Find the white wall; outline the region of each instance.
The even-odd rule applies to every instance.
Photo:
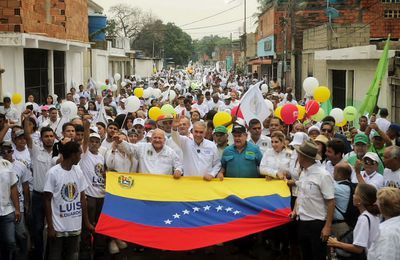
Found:
[[[0,95],[2,99],[6,94],[12,95],[14,93],[18,93],[22,95],[25,101],[25,94],[24,73],[24,69],[23,48],[19,47],[0,47],[0,67],[6,70],[2,75],[2,85],[0,91]]]
[[[153,60],[144,60],[136,59],[135,62],[135,75],[138,75],[142,77],[142,78],[151,76],[153,73]]]
[[[108,55],[107,51],[95,49],[92,49],[92,77],[95,81],[99,81],[104,82],[106,78],[108,78],[109,74],[109,70]]]
[[[67,51],[66,54],[66,65],[65,70],[66,90],[67,94],[73,85],[72,83],[76,83],[76,88],[81,84],[86,82],[86,81],[83,77],[83,52]]]

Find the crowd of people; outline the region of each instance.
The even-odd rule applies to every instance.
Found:
[[[0,259],[77,259],[85,254],[104,254],[105,249],[114,254],[127,247],[127,242],[95,234],[95,228],[104,200],[107,171],[170,175],[177,180],[185,176],[201,176],[205,181],[220,180],[227,178],[264,178],[268,181],[285,179],[291,190],[293,224],[289,228],[297,230],[298,238],[290,245],[291,250],[299,248],[303,259],[347,258],[352,259],[400,259],[400,125],[388,120],[388,109],[381,108],[378,115],[361,116],[356,124],[338,128],[333,117],[327,116],[320,123],[308,118],[288,126],[272,113],[264,122],[256,118],[246,122],[233,113],[233,120],[228,124],[214,127],[213,118],[218,111],[230,112],[239,105],[241,97],[257,81],[233,73],[195,70],[192,75],[169,71],[159,72],[146,82],[127,75],[116,91],[98,88],[90,83],[86,86],[80,85],[78,90],[72,87],[64,100],[76,103],[78,113],[66,122],[60,112],[62,98],[49,95],[42,105],[37,104],[33,95],[29,96],[20,113],[12,104],[10,97],[4,97],[0,115],[0,235]],[[283,90],[276,79],[260,85],[265,99],[271,100],[275,107],[288,103],[301,104],[306,100],[295,101],[290,88]],[[162,95],[140,99],[140,109],[127,114],[125,103],[138,87],[146,85],[158,90]],[[175,107],[175,115],[163,114],[154,120],[149,117],[148,112],[152,107],[159,107],[169,103]],[[197,79],[200,84],[192,84],[190,80]]]

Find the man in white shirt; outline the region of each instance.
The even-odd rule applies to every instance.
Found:
[[[82,228],[82,219],[86,227],[90,232],[94,232],[94,228],[89,221],[88,216],[86,197],[84,192],[88,185],[85,180],[83,172],[78,165],[82,151],[80,146],[77,142],[71,141],[64,144],[60,150],[63,159],[61,163],[51,168],[48,172],[44,190],[46,219],[48,227],[47,232],[48,242],[49,246],[48,259],[79,259],[79,240]]]
[[[385,169],[383,174],[384,182],[384,187],[393,187],[400,188],[400,147],[398,146],[390,146],[385,149],[384,154],[384,164],[386,168]]]
[[[379,161],[380,161],[379,157],[376,153],[370,152],[368,152],[364,155],[362,163],[359,159],[356,162],[355,169],[356,175],[352,178],[352,182],[355,183],[366,183],[375,186],[376,189],[379,189],[383,187],[383,185],[384,179],[382,175],[377,172],[378,168]],[[363,164],[364,170],[365,171],[361,171],[361,168]]]
[[[184,176],[202,176],[205,180],[209,181],[216,177],[221,167],[218,150],[215,143],[205,139],[206,127],[206,123],[199,121],[194,123],[193,128],[193,140],[185,136],[180,136],[177,130],[179,123],[179,118],[177,117],[173,120],[172,131],[172,140],[183,150],[183,154]]]
[[[327,145],[326,151],[327,161],[325,164],[325,168],[330,174],[333,178],[334,168],[335,165],[343,160],[343,156],[345,152],[345,145],[343,141],[335,138],[335,139],[330,140]]]
[[[182,170],[183,166],[178,156],[173,149],[166,145],[165,132],[160,129],[155,129],[152,134],[151,143],[146,143],[144,142],[135,144],[131,144],[125,141],[118,136],[114,136],[114,141],[118,143],[118,149],[123,152],[129,155],[134,155],[137,159],[139,163],[138,172],[143,173],[156,174],[160,174],[173,175],[173,177],[177,179],[182,176]]]
[[[10,97],[4,97],[3,100],[3,108],[0,107],[0,112],[1,114],[5,114],[6,119],[10,120],[14,123],[19,123],[19,115],[18,110],[13,107],[11,107],[11,101]]]
[[[17,187],[18,177],[12,170],[12,164],[7,160],[2,159],[2,156],[8,154],[12,154],[12,146],[10,142],[2,142],[0,146],[0,199],[1,197],[0,206],[0,255],[6,259],[14,259],[16,248],[15,228],[16,222],[19,223],[21,216],[18,195],[18,191]]]
[[[326,242],[330,235],[335,206],[334,197],[334,181],[332,176],[320,165],[315,161],[320,159],[317,145],[311,141],[306,141],[300,147],[296,148],[298,155],[298,162],[303,169],[299,181],[295,182],[299,189],[298,195],[292,216],[299,219],[298,233],[303,259],[325,259],[327,252]]]
[[[212,100],[208,101],[208,106],[209,110],[213,110],[218,111],[219,107],[224,105],[224,101],[223,103],[219,98],[219,94],[218,93],[214,93],[212,96]]]
[[[108,124],[107,129],[107,135],[105,139],[103,141],[101,145],[102,149],[101,150],[105,149],[104,150],[104,154],[103,151],[100,152],[104,155],[106,150],[111,149],[113,140],[113,136],[119,131],[119,126],[117,123],[113,122],[112,122]]]
[[[258,146],[263,155],[268,148],[272,148],[271,142],[271,138],[267,136],[262,135],[262,127],[261,122],[257,119],[253,119],[249,121],[249,125],[248,129],[250,134],[248,138],[248,142],[252,143]]]
[[[35,144],[32,139],[32,134],[29,129],[28,120],[25,120],[24,130],[26,143],[29,150],[31,160],[33,177],[32,210],[32,233],[33,243],[35,248],[33,254],[35,259],[43,259],[44,253],[43,235],[45,214],[44,209],[44,198],[43,191],[48,171],[52,166],[52,158],[55,135],[53,130],[49,127],[42,127],[40,134],[41,134],[41,145]],[[24,118],[30,117],[30,114],[23,114]]]
[[[380,117],[381,118],[376,119],[376,123],[381,130],[385,133],[386,133],[391,123],[387,118],[389,114],[387,109],[385,108],[381,108],[379,113]]]
[[[208,113],[209,109],[207,103],[203,100],[205,99],[204,94],[201,93],[197,95],[197,103],[196,103],[192,105],[192,109],[194,108],[198,110],[200,113],[201,118],[202,118]]]
[[[183,112],[181,111],[186,111],[186,109],[184,105],[184,101],[185,97],[183,95],[179,95],[177,99],[178,101],[178,106],[175,107],[175,110],[178,115],[179,115]]]
[[[190,137],[188,138],[193,139],[193,135],[192,134],[189,130],[191,124],[190,120],[186,117],[181,117],[180,119],[180,123],[178,129],[178,131],[180,135]]]

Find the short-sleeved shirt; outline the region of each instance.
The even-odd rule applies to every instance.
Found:
[[[301,220],[305,221],[316,220],[326,220],[327,213],[327,209],[325,200],[334,199],[334,182],[333,178],[326,170],[323,166],[316,163],[306,169],[301,173],[299,181],[295,182],[299,189],[297,201],[298,209],[298,214]]]
[[[351,193],[351,190],[349,185],[343,184],[342,183],[347,181],[338,181],[340,182],[335,182],[335,201],[336,205],[334,213],[334,220],[344,220],[344,216],[339,212],[339,210],[342,212],[347,212],[346,211],[349,201]]]
[[[262,158],[262,154],[258,146],[247,142],[246,146],[240,154],[235,145],[231,145],[226,148],[223,153],[221,161],[222,166],[225,170],[225,177],[242,178],[256,178],[260,176],[258,167],[259,167]]]
[[[380,222],[379,217],[375,216],[371,214],[367,211],[364,211],[358,218],[353,234],[353,245],[356,245],[364,248],[367,250],[371,245],[379,236],[379,228]],[[368,220],[369,217],[369,222]]]
[[[100,153],[94,154],[88,150],[81,155],[81,159],[79,164],[84,175],[86,181],[89,187],[85,190],[85,194],[91,197],[98,198],[103,198],[105,195],[105,179],[103,175],[105,171],[104,161],[104,157]]]
[[[25,164],[17,160],[14,160],[13,165],[12,171],[15,173],[18,179],[17,187],[19,195],[19,198],[20,212],[24,212],[24,202],[25,200],[23,190],[23,185],[24,183],[28,183],[32,181],[32,175],[30,171],[26,166]]]
[[[70,171],[64,170],[59,163],[48,171],[44,188],[44,192],[50,192],[53,196],[51,202],[52,218],[55,231],[60,232],[67,232],[80,231],[82,227],[82,216],[81,193],[83,191],[88,187],[83,174],[79,166],[74,165]]]
[[[5,216],[15,211],[14,205],[13,204],[11,200],[11,187],[16,184],[18,180],[17,175],[13,172],[12,171],[11,167],[12,167],[11,163],[5,160],[1,159],[0,160],[0,216]]]

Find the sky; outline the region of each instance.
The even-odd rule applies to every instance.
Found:
[[[237,39],[243,32],[243,27],[244,9],[243,0],[153,0],[93,0],[98,4],[104,8],[106,14],[111,6],[120,3],[128,4],[139,7],[146,11],[151,11],[155,16],[159,18],[165,23],[172,22],[183,29],[195,39],[199,39],[210,34],[221,36],[230,37],[231,32],[233,39]],[[256,27],[254,24],[256,20],[252,15],[257,12],[257,0],[247,0],[247,32],[254,32]],[[191,24],[190,23],[213,15],[217,15],[211,18]],[[214,27],[200,28],[198,27],[212,26]],[[231,10],[218,14],[229,9]]]

